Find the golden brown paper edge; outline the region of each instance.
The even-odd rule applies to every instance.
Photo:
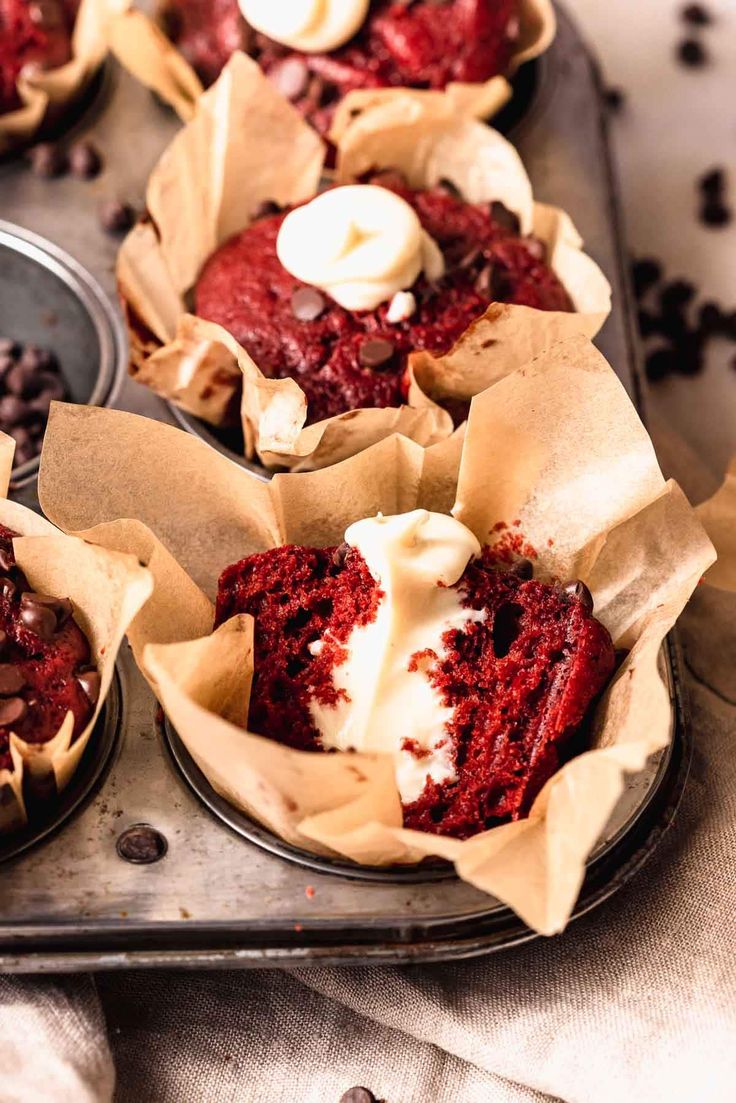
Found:
[[[479,386],[443,387],[436,378],[444,370],[444,359],[418,353],[412,362],[408,402],[401,407],[350,411],[308,426],[305,396],[295,379],[267,380],[244,349],[221,327],[185,312],[183,301],[169,276],[163,245],[151,220],[133,229],[124,242],[118,258],[118,282],[124,301],[130,339],[132,371],[136,379],[179,407],[213,424],[234,424],[234,403],[238,379],[242,380],[240,416],[247,456],[257,455],[269,469],[314,470],[342,460],[398,431],[429,447],[452,434],[451,417],[434,402],[434,396],[466,398],[537,354],[551,343],[576,331],[594,337],[610,309],[610,287],[595,263],[583,253],[581,240],[567,214],[555,208],[536,203],[528,212],[533,226],[548,246],[551,264],[563,280],[588,289],[586,310],[571,314],[507,305],[501,316],[490,307],[485,319],[504,320],[489,337],[488,372]],[[168,207],[178,181],[188,179],[187,166],[195,131],[177,137],[154,170],[149,187],[149,208]],[[224,115],[226,130],[237,123],[228,110],[236,73],[247,74],[257,95],[260,89],[270,100],[275,95],[256,65],[239,54],[206,96],[211,116]],[[481,127],[490,151],[498,148],[504,159],[504,199],[524,216],[532,192],[519,157],[508,142],[489,128]],[[438,140],[464,141],[462,128],[446,131],[444,111],[420,107],[419,112],[431,128],[441,123]],[[411,125],[403,107],[414,108],[414,99],[405,95],[392,105],[402,128]],[[369,112],[356,126],[374,140],[377,132]],[[204,131],[205,150],[213,147],[215,132]],[[194,237],[204,243],[211,237],[204,229]],[[519,197],[516,202],[505,193],[510,189]],[[192,257],[184,267],[195,267]],[[393,160],[389,146],[385,159]],[[181,312],[175,323],[177,303]]]

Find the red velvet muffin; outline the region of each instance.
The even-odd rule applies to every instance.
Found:
[[[0,769],[13,767],[8,745],[11,731],[29,743],[42,744],[55,736],[69,710],[74,714],[73,739],[81,733],[90,719],[99,694],[100,675],[91,662],[89,643],[72,616],[72,607],[68,599],[34,593],[24,575],[15,564],[11,539],[18,534],[0,525]]]
[[[34,65],[44,69],[54,69],[66,63],[71,58],[71,38],[77,7],[77,0],[0,0],[0,114],[22,106],[15,87],[21,71],[26,65]]]
[[[207,86],[214,81],[233,52],[239,49],[251,54],[279,88],[321,133],[328,132],[336,103],[351,90],[399,86],[442,90],[449,82],[480,82],[507,71],[519,35],[519,0],[415,0],[411,3],[394,0],[373,0],[362,28],[350,41],[328,53],[302,53],[279,44],[250,28],[242,17],[237,0],[172,0],[167,9],[172,37]]]
[[[427,677],[448,713],[444,739],[452,776],[439,784],[421,771],[424,752],[413,739],[404,739],[400,751],[416,758],[421,791],[416,799],[404,803],[404,826],[463,838],[526,815],[542,786],[580,746],[589,710],[614,671],[614,651],[608,631],[592,616],[592,598],[581,582],[562,587],[534,580],[528,559],[502,569],[492,551],[486,547],[480,556],[471,559],[455,586],[460,606],[473,616],[462,629],[450,629],[443,634],[441,653],[418,651],[406,667]],[[216,624],[240,612],[255,617],[255,667],[248,728],[296,749],[317,751],[325,748],[310,705],[333,707],[345,700],[345,692],[335,688],[334,673],[348,658],[351,633],[375,620],[385,596],[358,550],[345,544],[337,548],[283,547],[249,557],[225,569],[219,583]],[[397,729],[407,718],[396,716]]]
[[[415,312],[401,322],[389,322],[387,302],[370,311],[350,312],[314,288],[308,288],[284,268],[277,257],[276,244],[285,213],[267,213],[221,246],[205,264],[195,288],[195,314],[224,326],[247,351],[267,378],[294,377],[307,397],[309,423],[352,409],[401,405],[407,398],[406,368],[409,351],[426,350],[438,355],[446,353],[493,300],[549,310],[572,311],[575,307],[561,282],[547,262],[545,245],[536,238],[519,236],[518,220],[500,204],[469,204],[447,183],[425,191],[411,190],[397,174],[383,174],[369,181],[386,186],[412,206],[424,230],[434,239],[444,257],[445,276],[434,282],[421,275],[411,289],[417,302]]]

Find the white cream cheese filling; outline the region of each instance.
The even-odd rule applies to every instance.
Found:
[[[373,310],[383,302],[390,302],[396,294],[411,287],[423,271],[429,280],[438,280],[445,272],[444,258],[436,242],[424,230],[414,209],[402,198],[390,190],[376,185],[347,185],[326,191],[308,203],[290,212],[282,222],[277,241],[277,253],[280,264],[297,279],[325,291],[340,305],[350,311]]]
[[[252,27],[275,41],[305,53],[327,52],[345,44],[360,30],[367,16],[370,0],[239,0],[239,6],[244,17]]]
[[[485,612],[464,608],[454,586],[471,558],[480,553],[480,544],[470,530],[450,516],[419,510],[400,515],[365,519],[350,526],[345,535],[346,542],[359,551],[384,594],[373,622],[355,627],[346,643],[347,660],[333,669],[333,685],[346,696],[335,705],[310,704],[310,713],[326,747],[388,753],[395,755],[397,783],[404,804],[419,798],[428,777],[439,783],[455,777],[446,726],[453,716],[426,673],[444,653],[443,636],[450,629],[464,630],[471,623],[485,620]],[[429,651],[435,653],[415,661],[416,654]],[[410,739],[414,750],[401,746]]]

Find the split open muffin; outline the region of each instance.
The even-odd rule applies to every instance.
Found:
[[[247,727],[298,750],[373,750],[394,755],[405,827],[463,838],[526,815],[541,788],[571,754],[591,706],[614,671],[615,655],[609,632],[592,616],[592,597],[582,582],[559,586],[534,579],[531,559],[504,563],[508,549],[481,547],[472,532],[453,518],[421,509],[403,515],[369,518],[352,524],[339,547],[285,546],[251,556],[225,570],[219,581],[216,625],[242,612],[254,617],[254,671]]]
[[[241,50],[251,55],[276,86],[320,133],[328,133],[337,104],[351,92],[401,87],[442,90],[450,83],[480,83],[510,71],[515,54],[522,50],[522,18],[528,5],[516,0],[415,0],[411,3],[394,0],[327,0],[323,3],[277,4],[260,0],[169,0],[165,8],[166,24],[173,39],[206,86],[212,84],[234,51]]]

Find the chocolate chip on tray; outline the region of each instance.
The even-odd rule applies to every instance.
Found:
[[[99,175],[102,168],[102,158],[94,145],[87,141],[80,141],[71,146],[69,153],[69,167],[72,174],[83,179],[91,179]]]
[[[99,207],[99,217],[102,228],[109,233],[114,234],[127,232],[133,226],[135,219],[135,212],[132,206],[124,201],[116,200],[107,200]]]
[[[68,161],[66,152],[62,147],[54,143],[46,142],[38,144],[31,149],[28,156],[33,173],[39,177],[52,178],[63,175],[68,169]]]
[[[607,107],[612,113],[617,113],[621,111],[625,105],[625,94],[623,90],[617,87],[609,87],[604,90],[604,100]]]

